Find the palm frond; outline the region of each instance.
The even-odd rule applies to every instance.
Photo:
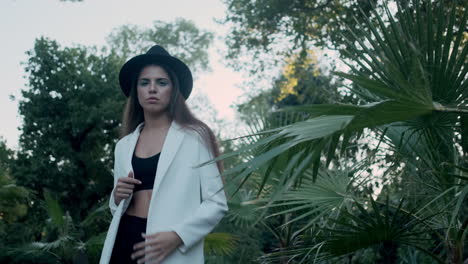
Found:
[[[45,206],[50,217],[52,223],[54,227],[60,230],[64,230],[66,225],[65,226],[65,221],[64,219],[65,215],[58,201],[52,197],[51,193],[47,190],[44,190],[44,198]]]
[[[305,221],[301,228],[296,232],[300,232],[311,227],[329,218],[336,218],[340,211],[356,198],[349,191],[352,183],[347,172],[339,171],[320,171],[319,176],[314,183],[313,177],[313,173],[310,169],[305,171],[305,175],[300,186],[290,190],[285,191],[278,200],[273,204],[266,207],[273,208],[279,207],[283,209],[268,216],[271,217],[279,215],[290,214],[292,215],[291,219],[282,225],[288,225],[297,221]]]
[[[367,209],[363,207],[360,203],[355,203],[356,208],[355,212],[345,211],[342,212],[342,217],[336,220],[336,226],[332,229],[325,229],[329,232],[322,236],[322,240],[326,241],[325,250],[336,256],[342,255],[357,251],[366,248],[376,246],[396,246],[403,244],[414,247],[429,255],[436,261],[443,263],[436,255],[424,249],[421,243],[429,238],[424,239],[422,235],[431,231],[426,228],[421,228],[421,223],[426,220],[415,217],[414,212],[407,212],[402,209],[403,201],[402,199],[396,208],[390,205],[387,197],[385,205],[380,205],[370,196],[370,204],[371,208]]]
[[[206,255],[216,255],[220,256],[227,255],[232,255],[237,244],[236,238],[232,234],[226,233],[211,233],[206,236],[205,241],[204,248]]]

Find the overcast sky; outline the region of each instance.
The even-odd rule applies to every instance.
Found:
[[[101,46],[105,44],[105,38],[113,28],[126,24],[133,24],[146,27],[151,27],[154,20],[161,20],[167,22],[172,22],[178,17],[192,20],[199,28],[214,32],[218,37],[223,36],[226,31],[225,27],[214,22],[214,18],[220,19],[224,17],[225,7],[221,0],[170,0],[166,1],[156,0],[88,0],[73,3],[56,0],[0,0],[0,32],[2,37],[0,55],[2,60],[0,67],[2,83],[0,101],[2,126],[0,126],[0,136],[6,140],[8,147],[16,149],[18,145],[20,118],[18,111],[18,98],[20,98],[20,91],[26,84],[23,67],[20,63],[26,61],[25,51],[32,49],[35,39],[41,36],[45,36],[58,41],[62,47],[76,44]],[[216,51],[225,49],[224,43],[220,40],[216,40],[210,51],[210,64],[213,71],[202,75],[194,82],[194,89],[206,94],[221,118],[234,122],[235,118],[235,113],[230,106],[243,91],[239,88],[244,76],[224,66],[221,55]],[[10,95],[17,97],[15,101],[10,100]]]

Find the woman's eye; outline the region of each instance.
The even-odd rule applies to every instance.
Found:
[[[160,84],[158,85],[165,86],[169,83],[166,81],[159,81],[158,83]]]
[[[145,81],[139,83],[141,84],[139,85],[144,86],[148,84],[149,83]]]

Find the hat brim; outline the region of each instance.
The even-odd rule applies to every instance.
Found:
[[[174,57],[164,55],[148,54],[142,54],[134,57],[125,63],[122,67],[119,74],[119,81],[121,88],[123,92],[127,97],[129,96],[132,84],[132,80],[136,74],[140,72],[141,68],[152,63],[157,64],[161,64],[168,67],[173,70],[178,78],[181,93],[186,100],[188,98],[192,90],[193,84],[193,80],[191,72],[187,65],[180,60]]]

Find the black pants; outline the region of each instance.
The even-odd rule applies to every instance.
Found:
[[[146,232],[147,219],[135,216],[129,215],[124,213],[121,218],[110,262],[112,264],[125,264],[136,263],[136,258],[134,262],[130,256],[134,252],[133,248],[134,244],[145,240],[140,234]]]

